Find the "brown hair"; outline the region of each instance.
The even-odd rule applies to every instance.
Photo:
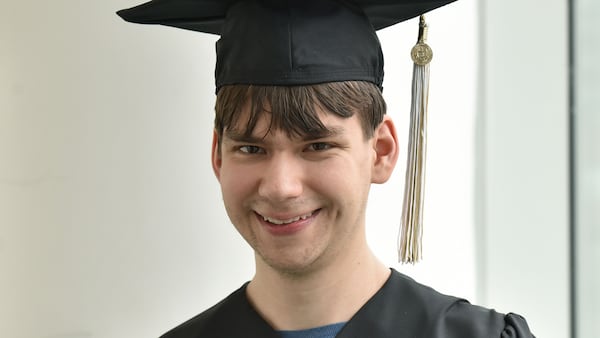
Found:
[[[239,120],[241,111],[245,104],[250,104],[250,113],[247,118],[245,130],[237,131],[249,137],[263,113],[270,114],[270,123],[269,130],[276,129],[282,130],[290,136],[302,136],[308,134],[325,134],[327,129],[320,120],[316,108],[335,114],[341,117],[348,118],[358,112],[365,138],[371,138],[376,128],[381,122],[386,111],[386,104],[378,87],[370,82],[360,81],[346,81],[300,86],[269,86],[247,85],[230,85],[221,87],[217,95],[215,110],[215,129],[219,137],[219,144],[225,129],[235,127]]]

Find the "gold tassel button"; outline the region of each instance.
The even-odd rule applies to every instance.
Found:
[[[433,57],[433,53],[431,48],[425,43],[417,43],[411,51],[411,56],[414,63],[418,65],[422,66],[426,65],[430,63]]]

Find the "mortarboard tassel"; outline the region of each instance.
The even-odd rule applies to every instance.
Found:
[[[421,242],[425,177],[426,137],[427,112],[429,85],[429,64],[433,55],[431,48],[425,43],[427,38],[427,25],[422,14],[420,18],[418,40],[411,53],[414,64],[413,73],[412,92],[407,167],[406,171],[404,199],[399,242],[399,261],[403,263],[416,263],[422,258],[422,246]]]

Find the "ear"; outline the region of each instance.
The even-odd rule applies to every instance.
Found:
[[[375,153],[375,160],[373,163],[371,178],[371,183],[383,183],[387,181],[391,175],[398,159],[399,151],[399,145],[394,124],[391,118],[386,115],[383,120],[374,132],[373,141],[373,146]]]
[[[219,179],[220,181],[220,173],[222,162],[220,150],[219,138],[218,134],[215,129],[214,131],[213,129],[213,135],[211,153],[211,160],[213,171],[218,181]]]

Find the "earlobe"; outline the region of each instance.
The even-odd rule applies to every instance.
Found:
[[[220,171],[222,162],[220,150],[220,143],[218,134],[215,129],[213,132],[212,146],[211,149],[211,162],[213,170],[214,173],[218,181],[219,179],[220,181]]]
[[[392,173],[399,155],[399,145],[395,128],[393,121],[389,116],[385,116],[384,119],[374,132],[374,142],[373,144],[376,157],[372,169],[372,183],[383,183],[388,180]]]

